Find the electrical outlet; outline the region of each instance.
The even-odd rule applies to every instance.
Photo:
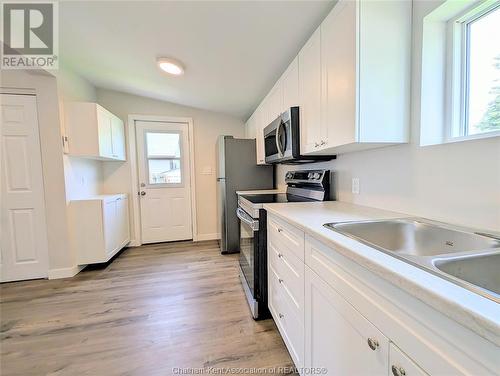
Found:
[[[358,178],[353,178],[352,181],[352,193],[355,194],[359,194],[360,192],[360,179]]]

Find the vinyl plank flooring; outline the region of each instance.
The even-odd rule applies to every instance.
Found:
[[[126,249],[110,263],[104,266],[88,268],[73,278],[53,281],[42,280],[8,283],[0,285],[0,375],[169,375],[174,373],[174,368],[258,368],[290,369],[293,364],[272,320],[256,321],[252,319],[239,281],[237,255],[220,256],[217,241],[164,243]]]

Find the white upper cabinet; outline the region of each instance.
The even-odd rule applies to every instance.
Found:
[[[261,104],[262,117],[258,124],[263,128],[289,107],[300,106],[300,122],[301,154],[328,155],[409,142],[410,75],[412,6],[410,0],[395,1],[339,0],[328,16],[313,34]],[[262,136],[257,131],[257,141],[262,143]]]
[[[245,138],[254,139],[256,139],[256,131],[255,112],[247,121],[245,125]]]
[[[280,79],[269,93],[267,102],[268,104],[268,119],[267,123],[264,127],[271,123],[273,121],[282,113],[283,105],[283,89],[282,80]]]
[[[321,137],[320,111],[321,107],[320,101],[321,91],[321,46],[320,29],[318,28],[299,53],[298,57],[299,77],[300,127],[301,149],[301,154],[306,154],[315,151],[319,144]]]
[[[101,106],[95,103],[81,102],[66,102],[64,105],[65,124],[66,135],[68,138],[68,152],[70,155],[104,160],[115,160],[126,161],[125,142],[125,134],[123,121],[113,114]]]
[[[257,160],[256,161],[258,165],[265,164],[265,156],[264,141],[263,130],[266,125],[267,116],[266,107],[266,101],[264,101],[257,109],[254,113],[255,120],[256,142],[256,156]]]
[[[299,78],[298,57],[296,57],[284,73],[281,79],[282,83],[283,99],[283,105],[282,112],[287,111],[290,107],[299,106],[300,102],[299,95]]]
[[[391,144],[408,142],[409,119],[411,23],[411,1],[354,1],[340,0],[321,25],[321,119],[320,134],[314,154],[327,154],[373,148]]]
[[[323,132],[321,136],[325,144],[320,148],[338,146],[352,143],[356,141],[356,83],[356,1],[341,1],[332,11],[321,25],[321,39],[322,61],[321,65],[322,75],[322,89],[321,102]],[[336,45],[331,46],[332,42]]]

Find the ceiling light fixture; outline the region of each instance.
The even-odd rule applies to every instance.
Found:
[[[168,73],[172,75],[174,75],[178,76],[184,74],[184,69],[181,63],[178,61],[174,59],[168,58],[158,58],[157,61],[159,68]]]

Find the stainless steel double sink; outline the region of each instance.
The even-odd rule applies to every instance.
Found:
[[[496,302],[500,304],[500,238],[493,235],[471,231],[428,220],[411,218],[400,219],[329,223],[325,227],[342,234],[436,275]]]

